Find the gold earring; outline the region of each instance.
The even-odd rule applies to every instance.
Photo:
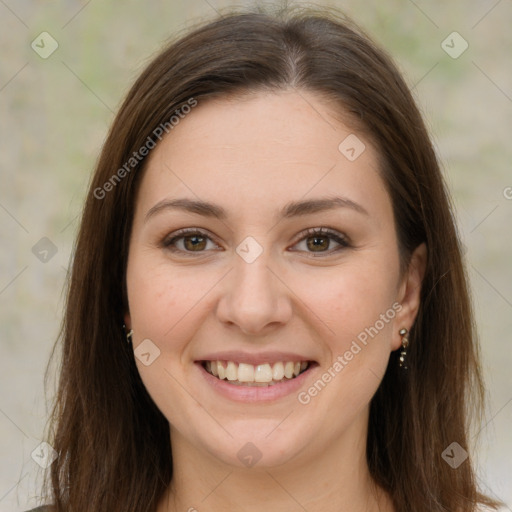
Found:
[[[131,330],[127,333],[126,334],[126,339],[128,344],[131,343],[133,334],[133,329],[129,329]],[[123,324],[123,328],[125,331],[126,333],[126,325]]]
[[[399,333],[402,338],[402,349],[400,353],[399,360],[399,367],[404,369],[404,371],[408,369],[406,361],[407,350],[409,343],[408,334],[408,330],[405,328],[401,328],[403,329],[400,329]]]

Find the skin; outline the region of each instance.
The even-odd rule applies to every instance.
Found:
[[[410,329],[416,317],[425,265],[425,245],[416,248],[407,271],[401,276],[391,201],[377,168],[377,154],[368,140],[357,134],[367,147],[355,161],[349,161],[337,147],[353,131],[330,113],[334,110],[321,98],[309,92],[292,90],[201,102],[152,152],[137,195],[127,272],[129,308],[124,320],[134,330],[133,349],[148,338],[161,352],[148,367],[135,358],[144,385],[171,425],[174,478],[157,511],[220,510],[260,511],[266,502],[273,511],[394,511],[388,496],[371,482],[365,457],[369,404],[385,372],[390,352],[401,348],[400,328]],[[293,351],[319,363],[300,390],[306,390],[347,350],[365,328],[371,326],[397,302],[402,307],[349,363],[307,404],[298,403],[297,392],[268,403],[238,403],[220,395],[200,378],[194,361],[211,351],[234,350],[256,353],[268,350]],[[346,197],[366,210],[366,214],[344,207],[278,220],[278,211],[291,201],[335,196]],[[149,210],[162,200],[176,198],[202,199],[224,207],[228,216],[223,220],[174,209],[161,209],[146,219]],[[195,253],[182,237],[174,246],[183,252],[173,252],[161,242],[181,228],[201,228],[210,238]],[[319,249],[307,244],[315,237],[301,232],[307,228],[328,227],[349,238],[348,248],[322,237]],[[263,253],[251,264],[236,254],[236,247],[249,235],[263,247]],[[250,440],[262,455],[254,467],[245,467],[236,454]]]

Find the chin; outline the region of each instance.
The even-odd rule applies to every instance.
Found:
[[[259,419],[255,421],[243,420],[238,422],[234,425],[225,424],[225,428],[233,437],[222,431],[221,438],[214,439],[210,436],[201,443],[210,454],[224,463],[239,468],[261,469],[266,468],[271,468],[283,465],[291,461],[312,443],[311,434],[298,428],[290,429],[290,422],[282,418],[278,420],[272,419]],[[275,427],[281,422],[286,423],[286,428]]]

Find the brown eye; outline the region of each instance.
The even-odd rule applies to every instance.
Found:
[[[300,248],[297,250],[320,256],[325,255],[329,255],[339,251],[350,246],[350,245],[346,237],[340,233],[324,228],[313,228],[306,230],[305,235],[295,246],[300,246],[300,244],[304,244],[305,248]],[[336,245],[332,248],[333,243]]]
[[[196,229],[186,229],[173,234],[172,236],[165,239],[161,246],[171,251],[185,255],[191,255],[191,253],[202,253],[207,252],[212,249],[219,249],[219,246],[205,233]]]
[[[203,250],[206,246],[206,242],[207,238],[202,236],[192,235],[182,237],[184,241],[184,246],[186,250],[195,251],[199,251]]]
[[[316,252],[328,250],[330,242],[330,238],[326,236],[315,236],[313,237],[309,237],[305,240],[307,240],[307,247],[314,252]]]

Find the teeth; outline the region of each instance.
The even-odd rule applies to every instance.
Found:
[[[285,377],[290,378],[294,377],[293,376],[294,367],[294,363],[292,362],[286,362],[284,369]]]
[[[240,363],[238,369],[238,381],[243,382],[252,382],[256,380],[257,381],[258,380],[254,378],[255,375],[254,366],[249,364]]]
[[[284,362],[277,362],[272,365],[268,363],[258,365],[254,365],[243,363],[238,364],[232,361],[206,361],[204,366],[207,371],[221,380],[226,379],[232,383],[238,385],[271,385],[280,381],[292,379],[308,368],[309,363],[305,361],[294,362],[290,361]]]
[[[259,365],[256,367],[256,371],[254,373],[254,381],[257,382],[267,382],[267,383],[271,381],[273,377],[272,369],[269,364],[265,363],[267,364]]]
[[[273,380],[282,380],[284,376],[284,364],[281,362],[276,362],[273,367],[272,374]]]
[[[225,369],[225,368],[221,362],[219,361],[217,362],[218,378],[222,380],[226,378]]]
[[[227,380],[232,381],[236,380],[238,379],[238,375],[237,366],[233,361],[229,361],[226,368],[226,376]]]

